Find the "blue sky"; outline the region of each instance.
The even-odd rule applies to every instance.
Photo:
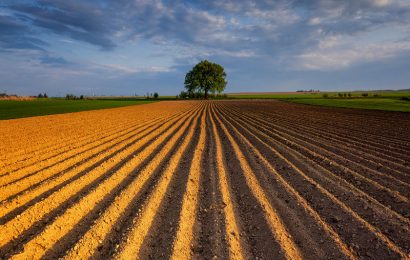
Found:
[[[220,64],[226,68],[228,84],[226,92],[255,91],[294,91],[300,89],[341,90],[370,89],[393,89],[410,88],[410,0],[299,0],[223,1],[118,0],[114,1],[98,0],[0,0],[0,92],[6,91],[10,94],[31,95],[46,92],[50,95],[64,95],[68,93],[91,95],[130,95],[156,91],[163,95],[174,95],[182,90],[185,73],[200,60],[207,59]]]

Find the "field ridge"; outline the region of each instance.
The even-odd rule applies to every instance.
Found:
[[[0,142],[4,149],[0,149],[0,259],[43,258],[96,258],[100,259],[161,258],[185,259],[192,258],[270,259],[275,258],[298,259],[312,258],[353,259],[370,258],[410,259],[410,137],[401,129],[410,129],[410,118],[404,113],[388,113],[377,111],[353,111],[305,106],[272,100],[222,100],[218,101],[188,101],[160,102],[147,105],[7,121],[0,121]],[[402,124],[396,128],[394,122]]]

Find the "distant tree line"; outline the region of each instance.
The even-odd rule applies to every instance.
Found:
[[[319,90],[309,89],[311,90],[298,90],[295,92],[309,93],[318,93],[321,91]]]
[[[73,94],[66,94],[66,98],[64,99],[69,100],[83,100],[84,98],[83,94],[82,96],[81,94],[79,97]]]
[[[356,98],[360,96],[358,96],[355,97],[351,94],[353,93],[344,93],[338,92],[340,93],[335,94],[335,96],[331,97],[329,93],[323,93],[322,96],[324,98]],[[365,92],[363,93],[362,93],[359,95],[363,97],[369,97],[369,93]],[[378,94],[373,94],[372,97],[379,97],[382,95]]]
[[[145,97],[148,99],[152,98],[157,99],[159,98],[159,94],[156,92],[152,93],[148,93],[148,91]]]

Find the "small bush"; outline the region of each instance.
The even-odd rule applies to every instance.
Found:
[[[328,98],[330,96],[326,93],[325,93],[321,96],[324,98]]]
[[[380,95],[378,94],[374,94],[373,97],[380,97]]]
[[[404,96],[399,99],[406,101],[410,101],[410,96],[408,97]]]
[[[353,95],[350,93],[347,94],[349,98],[350,97]]]
[[[179,95],[179,98],[184,99],[188,98],[188,93],[185,91],[181,91]]]
[[[208,97],[208,98],[213,99],[226,99],[228,98],[227,94],[210,94]]]
[[[84,96],[82,94],[80,97],[80,100],[83,100],[84,98]]]
[[[347,97],[347,94],[345,93],[343,93],[343,97]]]
[[[368,93],[362,93],[363,98],[364,97],[368,97]]]
[[[343,97],[343,94],[342,93],[338,93],[338,97]]]
[[[74,100],[78,99],[78,97],[72,94],[67,94],[66,97],[67,100]]]
[[[43,98],[48,98],[48,96],[45,92],[43,95]]]
[[[159,95],[156,91],[153,96],[156,100],[159,96]]]

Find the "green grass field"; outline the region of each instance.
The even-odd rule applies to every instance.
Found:
[[[288,99],[287,101],[304,104],[325,106],[336,107],[350,108],[367,109],[380,110],[389,111],[393,111],[410,112],[410,102],[408,101],[401,100],[397,98],[364,98],[342,99],[332,99],[316,98],[314,99]]]
[[[66,113],[109,108],[144,104],[153,102],[155,101],[139,100],[117,100],[113,99],[105,100],[71,100],[48,98],[50,99],[37,99],[28,101],[0,100],[0,120],[5,119],[12,119],[26,117],[45,115]]]
[[[326,92],[328,98],[323,97],[324,93],[311,93],[267,94],[228,94],[229,99],[275,99],[304,104],[348,108],[366,109],[390,111],[410,112],[410,101],[401,100],[401,97],[410,97],[410,91],[370,91],[368,92]],[[351,97],[339,97],[338,93],[351,93]],[[362,96],[363,93],[368,93],[367,97]]]
[[[309,98],[307,99],[316,98],[321,98],[323,94],[319,93],[315,93],[295,94],[260,94],[254,93],[256,94],[228,94],[228,98],[233,99],[299,99],[304,98],[302,99]]]
[[[329,98],[338,98],[338,93],[350,93],[352,98],[363,98],[362,93],[368,93],[368,98],[400,98],[404,96],[410,96],[410,91],[373,91],[369,92],[356,91],[352,92],[334,92],[312,93],[294,93],[284,94],[280,93],[276,94],[265,94],[261,93],[261,94],[256,93],[252,94],[228,94],[229,99],[312,99],[319,98],[319,99],[323,98],[323,94],[328,94]],[[377,94],[379,96],[373,96]]]
[[[323,93],[315,93],[263,94],[228,94],[228,99],[275,99],[304,104],[337,107],[393,111],[410,112],[410,101],[401,100],[401,97],[410,97],[410,91],[381,91],[377,92],[367,92],[369,97],[363,97],[361,92],[349,92],[353,95],[349,98],[339,98],[337,92],[327,93],[330,98],[323,98]],[[0,120],[45,115],[65,113],[118,107],[143,104],[154,102],[154,100],[139,99],[119,97],[119,98],[111,97],[113,98],[107,98],[91,100],[68,100],[56,98],[42,99],[37,99],[28,101],[0,100]],[[176,99],[172,96],[167,97],[161,97],[156,101]]]

